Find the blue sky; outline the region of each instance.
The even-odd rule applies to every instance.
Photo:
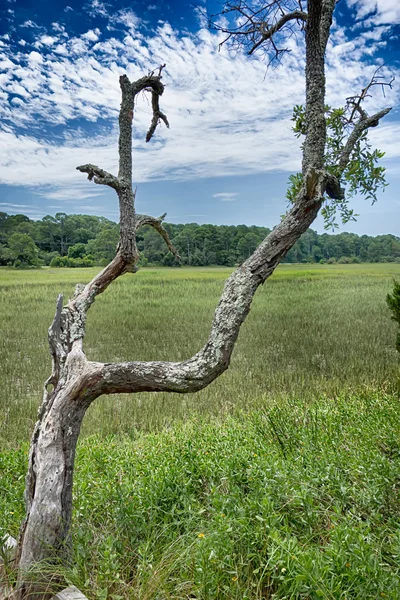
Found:
[[[219,34],[208,31],[193,1],[182,2],[91,0],[85,3],[69,0],[0,0],[0,211],[26,214],[33,219],[58,212],[95,214],[118,220],[117,199],[110,189],[92,184],[74,168],[79,164],[91,162],[114,173],[117,169],[117,123],[119,100],[118,76],[125,72],[133,79],[166,62],[163,80],[166,88],[161,104],[171,123],[169,131],[161,125],[149,145],[143,141],[151,113],[147,99],[140,98],[135,112],[134,157],[134,177],[138,186],[137,211],[157,215],[167,211],[169,221],[226,224],[254,224],[273,227],[286,209],[285,192],[289,174],[300,169],[300,145],[292,133],[290,118],[293,106],[304,101],[304,57],[302,35],[289,40],[290,51],[279,66],[270,69],[263,54],[249,58],[224,47],[218,52]],[[398,107],[400,95],[400,2],[396,0],[340,0],[335,15],[335,21],[327,55],[327,101],[334,106],[342,106],[345,98],[358,92],[367,83],[376,66],[388,61],[386,73],[397,77],[394,87],[384,98],[378,88],[365,106],[371,111],[393,105],[392,113],[371,134],[373,142],[386,153],[385,162],[389,186],[372,207],[362,199],[353,200],[359,219],[340,229],[370,234],[393,233],[400,236],[400,113]],[[201,0],[196,4],[213,13],[219,8],[218,2]],[[320,219],[314,228],[324,230]]]

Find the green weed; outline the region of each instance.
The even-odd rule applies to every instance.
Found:
[[[159,433],[130,436],[89,436],[79,446],[75,485],[73,539],[73,567],[63,573],[67,581],[76,585],[92,598],[188,599],[254,599],[258,598],[331,599],[400,598],[400,478],[399,396],[367,393],[356,396],[343,394],[334,399],[326,397],[311,403],[304,400],[282,402],[280,408],[264,405],[260,410],[219,421],[196,418]],[[22,513],[24,449],[3,454],[0,470],[7,500],[0,504],[0,518],[13,533]]]

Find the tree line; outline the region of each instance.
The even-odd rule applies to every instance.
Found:
[[[84,215],[69,215],[61,213],[35,221],[22,214],[10,215],[0,211],[0,266],[9,265],[19,267],[49,265],[53,267],[85,267],[108,264],[114,258],[119,236],[119,225],[103,217]],[[235,266],[248,258],[271,230],[264,227],[240,225],[234,226],[220,225],[176,224],[166,223],[165,227],[181,258],[180,264],[194,266]],[[400,238],[390,234],[375,236],[359,235],[345,232],[338,234],[320,234],[309,228],[287,254],[283,262],[298,263],[400,262]],[[138,234],[138,246],[141,253],[140,265],[173,266],[178,264],[155,230],[145,226]]]

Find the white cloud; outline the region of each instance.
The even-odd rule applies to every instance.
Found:
[[[31,67],[35,68],[37,65],[42,64],[43,60],[42,56],[39,52],[35,51],[32,51],[27,55],[28,63]]]
[[[23,214],[34,220],[42,218],[46,214],[41,207],[31,206],[33,205],[28,205],[13,203],[0,203],[0,212],[7,212],[15,214],[20,213],[18,214]]]
[[[31,205],[27,205],[10,203],[6,202],[7,203],[0,202],[0,206],[2,207],[17,208],[32,208]]]
[[[62,25],[56,22],[54,22],[50,25],[52,25],[52,29],[57,32],[61,33],[65,32],[65,27]]]
[[[35,22],[31,20],[26,20],[21,26],[21,27],[26,28],[37,28],[39,27]]]
[[[107,207],[100,205],[81,205],[78,207],[82,210],[84,210],[92,212],[103,213],[107,211],[108,209]]]
[[[294,104],[304,102],[304,60],[301,42],[290,41],[291,49],[282,66],[268,72],[262,58],[249,59],[241,54],[230,55],[225,47],[218,53],[218,37],[203,28],[195,35],[179,35],[166,23],[152,35],[145,36],[140,31],[130,32],[137,24],[131,11],[118,11],[117,16],[127,32],[123,41],[111,36],[91,44],[100,33],[99,29],[91,30],[79,37],[64,37],[61,43],[52,42],[45,51],[19,52],[14,55],[0,47],[0,59],[4,80],[0,80],[2,92],[17,94],[21,97],[13,107],[6,98],[0,97],[0,183],[31,186],[41,195],[57,201],[77,201],[102,195],[105,188],[91,184],[75,168],[78,164],[93,162],[112,172],[117,172],[117,121],[120,98],[118,79],[124,71],[134,80],[165,61],[164,81],[167,87],[160,103],[172,123],[169,131],[162,124],[149,145],[143,141],[151,116],[150,102],[141,95],[136,102],[134,122],[134,178],[136,182],[158,179],[182,180],[204,177],[298,170],[300,163],[299,143],[292,134],[290,118]],[[327,62],[328,102],[335,106],[342,105],[346,97],[358,92],[365,84],[374,69],[362,61],[373,45],[377,47],[386,28],[382,27],[371,37],[364,33],[349,41],[341,30],[334,31],[329,47]],[[400,156],[400,148],[390,127],[380,128],[380,147]],[[38,137],[42,128],[48,129],[55,125],[64,127],[64,138],[51,142]],[[85,119],[93,123],[91,136],[75,126],[75,119]],[[371,111],[388,103],[378,94],[368,101]],[[220,192],[214,196],[222,201],[235,200],[234,192]],[[107,9],[97,0],[89,7],[95,11]],[[393,105],[399,94],[397,90],[390,99]],[[104,130],[97,123],[109,124]],[[3,123],[13,124],[7,130]]]
[[[106,7],[106,3],[100,2],[100,0],[93,0],[87,4],[83,7],[88,13],[101,16],[108,18],[109,14]],[[69,8],[71,7],[66,7]]]
[[[52,46],[57,40],[59,38],[52,36],[46,35],[42,35],[38,41],[33,44],[38,47],[42,45],[48,46]]]
[[[100,31],[97,27],[95,30],[90,30],[88,31],[84,34],[82,34],[82,38],[86,39],[87,40],[95,42],[96,41],[99,39]]]
[[[57,54],[61,55],[68,56],[69,53],[65,45],[61,44],[59,44],[54,48],[54,52]]]
[[[111,16],[110,21],[114,24],[120,24],[124,26],[131,31],[135,31],[140,22],[140,20],[132,10],[128,9],[121,9]]]
[[[221,192],[219,193],[213,194],[213,197],[216,198],[220,199],[222,201],[233,201],[237,199],[235,198],[238,194],[239,193],[227,192]]]
[[[381,24],[387,24],[394,25],[400,23],[400,5],[399,0],[346,0],[349,6],[356,9],[358,19],[364,19],[367,17],[374,17],[369,19],[367,23],[368,25],[372,24],[376,25]]]

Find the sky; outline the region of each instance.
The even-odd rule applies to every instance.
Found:
[[[287,40],[288,49],[280,64],[271,65],[263,53],[249,57],[220,44],[222,34],[208,29],[202,12],[216,13],[222,5],[214,0],[130,0],[87,0],[0,0],[0,210],[9,214],[24,213],[34,220],[59,212],[99,215],[118,221],[118,202],[114,191],[89,181],[75,166],[89,162],[111,172],[117,173],[118,112],[120,100],[118,77],[125,72],[133,80],[166,63],[162,76],[166,89],[159,105],[169,118],[170,130],[161,124],[149,145],[144,140],[150,120],[150,104],[143,94],[135,107],[133,153],[138,212],[157,216],[167,211],[167,221],[176,223],[253,224],[273,228],[287,208],[285,196],[289,174],[299,170],[301,161],[300,144],[291,131],[292,106],[304,103],[304,41],[301,33]],[[391,105],[394,109],[371,133],[372,143],[385,152],[388,186],[373,206],[358,197],[351,203],[360,217],[338,230],[373,235],[389,233],[400,235],[400,36],[400,0],[339,0],[327,53],[327,102],[334,107],[343,106],[347,97],[357,94],[366,85],[377,66],[385,64],[382,72],[397,77],[392,90],[387,90],[385,97],[377,87],[365,105],[369,113]],[[323,222],[319,217],[313,228],[323,232]]]

